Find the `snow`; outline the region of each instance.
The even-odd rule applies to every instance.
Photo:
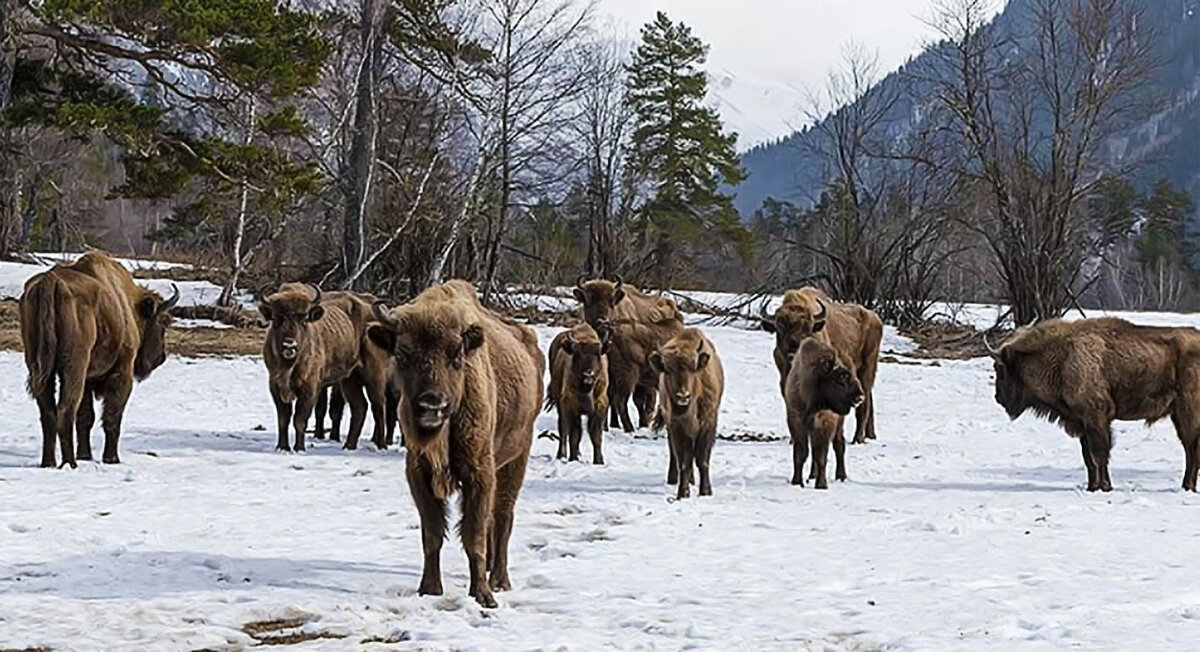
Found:
[[[207,281],[173,281],[165,279],[135,279],[136,283],[153,290],[166,297],[172,293],[172,283],[180,289],[180,306],[215,304],[222,291],[222,287]],[[74,260],[80,254],[36,254],[40,258],[51,259],[46,266],[23,263],[0,261],[0,298],[19,298],[22,294],[25,282],[32,276],[50,269],[53,259]],[[130,269],[152,269],[185,268],[190,266],[159,261],[149,261],[117,258],[116,260]],[[250,293],[242,292],[237,299],[244,307],[254,307],[254,300]]]
[[[555,441],[536,439],[510,549],[514,591],[497,595],[502,607],[485,613],[468,597],[465,557],[452,536],[442,551],[445,597],[416,597],[421,565],[419,523],[403,477],[403,452],[347,451],[321,441],[302,455],[274,453],[274,418],[262,362],[254,358],[172,359],[135,389],[126,415],[119,467],[85,462],[75,471],[38,469],[37,410],[24,392],[21,355],[0,352],[0,648],[43,645],[60,650],[152,650],[240,649],[256,642],[240,630],[249,621],[299,617],[305,632],[347,637],[311,640],[296,649],[780,649],[1185,649],[1200,636],[1200,568],[1180,554],[1199,545],[1200,497],[1178,491],[1183,457],[1170,426],[1118,425],[1111,494],[1087,494],[1078,445],[1054,426],[1027,417],[1011,424],[991,397],[991,370],[986,361],[880,364],[877,390],[879,441],[848,449],[849,481],[822,492],[788,486],[791,458],[768,333],[706,326],[725,364],[728,386],[721,417],[721,436],[754,435],[765,442],[718,441],[713,456],[714,497],[675,502],[665,482],[667,446],[647,432],[606,434],[606,467],[554,461]],[[542,414],[537,431],[555,430],[555,415]],[[388,646],[363,646],[366,637],[392,637]],[[538,336],[546,347],[556,330],[541,328]]]
[[[114,258],[115,261],[121,264],[131,271],[142,270],[159,270],[174,269],[189,270],[194,269],[194,265],[179,263],[144,259]],[[32,254],[38,258],[53,262],[63,261],[68,262],[76,260],[84,254],[81,252],[41,252]]]

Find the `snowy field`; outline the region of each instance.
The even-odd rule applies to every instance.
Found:
[[[1011,425],[991,398],[991,367],[984,361],[881,365],[877,390],[879,441],[848,450],[849,481],[823,492],[789,486],[790,454],[767,333],[715,327],[708,329],[725,363],[728,382],[720,433],[781,439],[765,442],[718,441],[713,457],[714,497],[674,503],[666,483],[666,445],[648,433],[608,433],[605,467],[555,461],[555,441],[538,438],[520,501],[510,554],[514,591],[497,595],[502,607],[485,613],[467,595],[466,559],[453,539],[443,548],[444,598],[415,596],[421,568],[418,519],[403,478],[403,452],[347,451],[320,441],[306,454],[276,454],[265,372],[259,359],[172,359],[133,392],[118,467],[85,462],[77,471],[35,469],[40,445],[34,404],[23,392],[24,367],[18,353],[0,353],[0,648],[47,647],[58,650],[240,650],[258,643],[241,628],[252,622],[285,618],[313,639],[281,650],[479,649],[799,650],[1186,649],[1200,641],[1200,566],[1189,559],[1200,544],[1200,497],[1179,492],[1183,454],[1168,426],[1119,425],[1113,459],[1114,493],[1087,494],[1078,446],[1055,427],[1026,417]],[[554,429],[554,415],[542,415],[538,431]],[[555,331],[542,329],[543,346]]]

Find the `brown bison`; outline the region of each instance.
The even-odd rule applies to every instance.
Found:
[[[787,412],[787,421],[793,444],[793,467],[792,484],[803,486],[803,466],[808,456],[810,444],[812,448],[812,476],[818,489],[827,489],[826,464],[830,440],[834,445],[836,464],[835,478],[840,481],[846,480],[843,422],[845,416],[865,400],[864,392],[858,380],[847,367],[842,364],[836,351],[826,343],[814,337],[804,339],[794,357],[786,380],[784,393]]]
[[[178,287],[165,302],[158,294],[135,284],[129,271],[102,253],[89,251],[72,264],[60,264],[27,280],[20,302],[20,327],[28,373],[28,390],[38,404],[43,437],[41,467],[55,467],[54,438],[59,440],[63,465],[76,466],[76,459],[91,460],[90,432],[95,420],[94,398],[103,400],[102,426],[106,436],[102,462],[119,464],[118,443],[122,419],[134,380],[143,380],[166,360],[165,333],[170,323],[170,309],[179,301]],[[55,403],[55,377],[59,378],[59,397]],[[73,429],[77,440],[72,447]]]
[[[805,338],[814,337],[831,346],[837,353],[842,364],[849,368],[859,382],[866,398],[856,409],[856,431],[853,443],[859,443],[876,438],[873,391],[883,330],[883,323],[876,314],[858,305],[838,303],[831,300],[818,288],[807,287],[787,291],[773,318],[762,317],[762,328],[776,335],[774,358],[780,377],[780,388],[786,400],[787,379],[792,367],[792,359]]]
[[[389,311],[377,303],[376,316],[380,323],[367,330],[373,341],[396,358],[402,387],[398,418],[407,449],[406,475],[421,521],[425,565],[418,593],[425,595],[442,595],[440,552],[446,529],[446,501],[456,487],[462,492],[462,520],[459,530],[470,566],[470,593],[483,607],[497,606],[492,591],[510,589],[506,558],[515,505],[528,462],[534,423],[542,402],[541,380],[546,366],[532,329],[504,319],[481,306],[471,285],[464,281],[453,281],[426,290],[413,301]]]
[[[713,495],[710,477],[710,459],[717,432],[719,408],[724,388],[723,367],[713,345],[697,328],[686,328],[649,356],[650,363],[660,374],[660,394],[662,398],[655,426],[667,428],[670,457],[668,483],[678,482],[677,499],[689,497],[693,466],[699,470],[699,496]]]
[[[352,376],[359,365],[362,331],[344,310],[336,305],[324,305],[321,289],[289,282],[259,302],[259,313],[270,322],[264,344],[263,357],[269,373],[269,387],[277,410],[278,450],[305,451],[305,429],[319,392],[328,385],[339,384],[342,393],[351,408],[351,421],[348,441],[356,441],[364,423],[367,407],[361,386]],[[289,446],[288,434],[289,420],[295,432],[295,446]]]
[[[611,331],[609,355],[609,401],[612,424],[619,423],[627,433],[634,430],[628,411],[628,402],[632,396],[639,415],[639,427],[647,427],[657,399],[658,375],[647,362],[649,354],[659,348],[683,329],[682,315],[672,298],[649,296],[623,284],[619,278],[616,282],[604,280],[591,280],[577,285],[572,292],[581,305],[584,320],[598,332]]]
[[[551,360],[551,375],[547,391],[546,410],[557,409],[559,420],[559,445],[557,458],[579,461],[583,421],[586,416],[588,433],[592,443],[594,464],[603,464],[602,440],[608,414],[608,366],[607,362],[608,332],[602,337],[590,326],[584,323],[557,335],[550,348],[556,352]]]
[[[1151,422],[1170,416],[1185,451],[1185,468],[1182,485],[1185,490],[1196,491],[1198,465],[1200,461],[1200,332],[1194,329],[1137,326],[1113,317],[1070,322],[1054,319],[1020,329],[998,350],[989,348],[994,360],[996,400],[1013,420],[1028,410],[1062,426],[1068,434],[1080,440],[1090,491],[1112,491],[1108,465],[1112,441],[1110,425],[1115,420],[1143,420]]]

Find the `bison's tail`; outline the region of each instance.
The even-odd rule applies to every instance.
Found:
[[[30,286],[20,302],[21,337],[25,351],[25,359],[29,374],[27,382],[28,391],[35,397],[41,395],[51,387],[57,366],[58,353],[56,305],[60,282],[55,278],[45,277]]]

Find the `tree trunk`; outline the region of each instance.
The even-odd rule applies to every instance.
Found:
[[[356,105],[354,133],[346,170],[342,263],[344,286],[349,289],[364,259],[366,211],[370,196],[376,151],[378,128],[377,104],[378,100],[378,80],[381,64],[383,39],[378,38],[381,13],[381,0],[362,0],[362,58],[356,82]]]
[[[228,308],[234,304],[237,287],[244,265],[242,254],[248,204],[249,188],[248,180],[244,178],[242,182],[233,246],[231,254],[231,270],[230,277],[217,301],[217,305]],[[256,104],[254,98],[251,98],[248,113],[248,123],[246,128],[245,143],[248,147],[252,142],[254,133],[256,116]]]

